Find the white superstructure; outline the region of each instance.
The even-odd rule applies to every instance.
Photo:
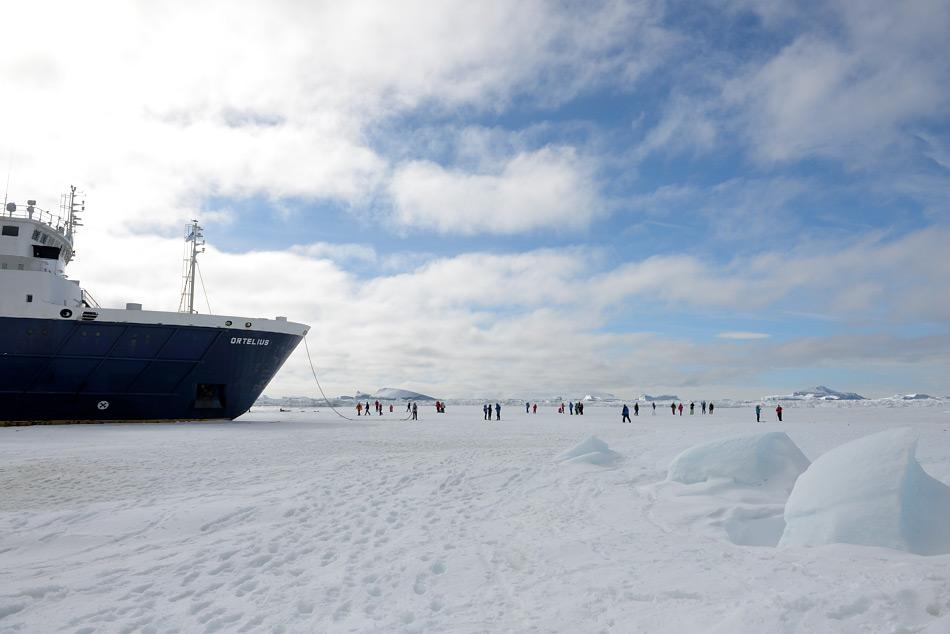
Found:
[[[25,205],[7,202],[0,217],[0,316],[25,318],[93,320],[124,323],[187,325],[216,328],[227,328],[304,335],[309,330],[306,325],[287,321],[284,317],[269,319],[221,315],[203,315],[192,312],[179,312],[142,310],[141,304],[128,304],[124,309],[102,308],[79,286],[79,282],[66,278],[65,267],[74,256],[73,235],[82,203],[75,202],[75,187],[64,198],[63,215],[39,209],[32,200]]]

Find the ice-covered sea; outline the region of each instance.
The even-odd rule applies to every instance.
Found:
[[[723,481],[687,485],[665,481],[672,459],[692,445],[749,433],[783,430],[810,461],[851,440],[893,427],[908,426],[919,439],[917,459],[930,476],[950,484],[950,403],[908,407],[788,407],[781,425],[769,408],[766,423],[756,425],[751,409],[718,408],[714,416],[671,416],[667,408],[621,425],[619,407],[588,407],[583,417],[561,415],[545,405],[536,415],[505,406],[501,422],[485,422],[479,407],[451,406],[445,415],[423,407],[420,422],[398,421],[399,413],[344,421],[327,409],[288,412],[258,409],[233,423],[0,427],[0,632],[858,632],[950,632],[950,555],[921,556],[894,549],[846,544],[776,547],[787,492],[767,487],[734,487]],[[592,435],[610,447],[600,460],[564,459],[599,447]]]

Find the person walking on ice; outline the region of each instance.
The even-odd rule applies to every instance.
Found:
[[[682,403],[680,403],[678,407],[680,417],[681,415],[682,417],[684,407]]]
[[[639,406],[637,402],[635,402],[634,409],[634,416],[638,416],[639,410]]]
[[[500,417],[501,407],[500,403],[496,402],[495,407],[495,415],[496,413],[495,419],[496,421],[500,421]]]
[[[672,415],[676,416],[676,405],[675,403],[671,403],[671,411]]]
[[[702,401],[701,402],[701,411],[704,416],[706,413],[707,408],[707,404],[705,400],[704,400]]]
[[[777,417],[779,422],[782,422],[782,419],[783,409],[781,405],[778,405],[776,408]]]
[[[756,420],[757,422],[761,422],[760,418],[761,414],[761,405],[757,404],[755,407]]]
[[[413,402],[412,407],[412,420],[418,420],[417,411],[417,404]]]
[[[653,415],[655,416],[656,414],[656,404],[654,401],[652,404]]]
[[[622,423],[627,423],[632,422],[630,418],[628,405],[624,404],[622,408]]]
[[[714,406],[712,402],[711,401],[708,405],[708,412],[711,416],[713,414]]]
[[[695,402],[690,402],[689,407],[689,413],[691,416],[694,415]]]

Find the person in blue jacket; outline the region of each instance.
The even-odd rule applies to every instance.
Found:
[[[496,421],[499,421],[500,419],[501,406],[497,401],[495,405]]]
[[[760,418],[761,414],[761,405],[757,404],[755,407],[756,420],[757,422],[761,422]]]
[[[625,403],[622,408],[622,423],[625,423],[632,422],[629,415],[629,409],[628,407]]]

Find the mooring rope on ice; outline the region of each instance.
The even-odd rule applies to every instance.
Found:
[[[326,395],[320,383],[315,370],[307,341],[307,337],[306,334],[303,338],[310,368],[314,379],[322,396],[328,407],[336,413],[340,417],[349,421],[357,422],[357,420],[347,416],[340,412],[331,402]],[[398,420],[405,421],[410,419],[412,415],[410,414]]]

